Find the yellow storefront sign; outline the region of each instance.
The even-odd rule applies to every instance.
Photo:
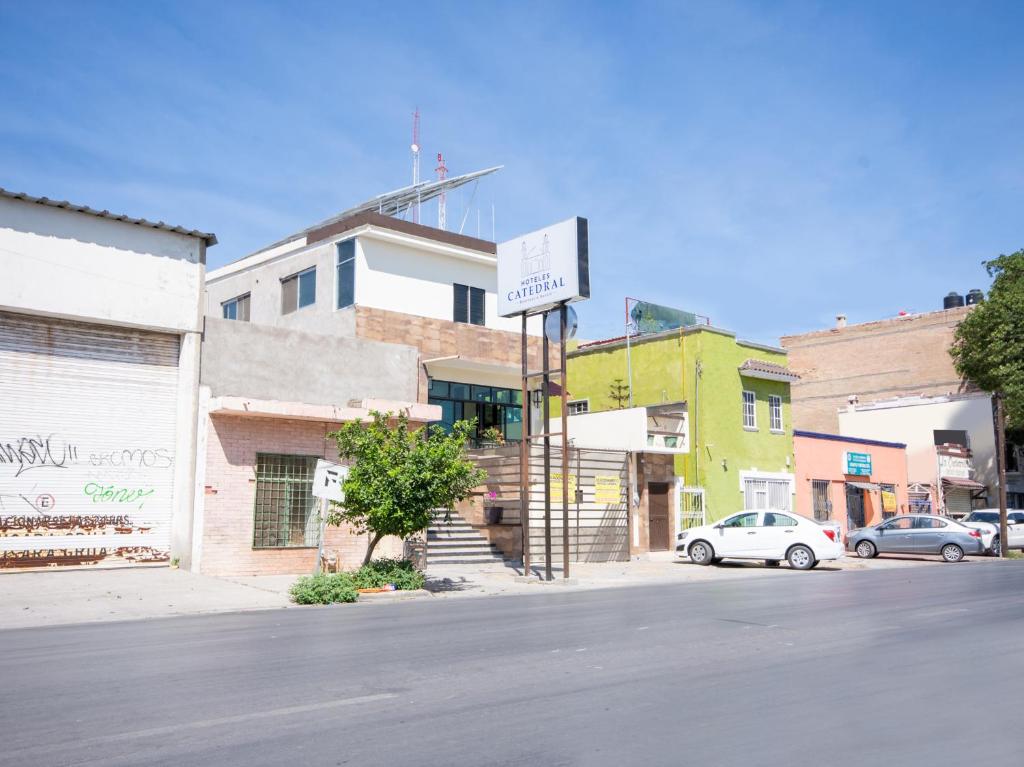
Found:
[[[887,491],[882,491],[881,494],[883,510],[885,512],[897,512],[897,497],[895,493]]]
[[[622,492],[621,479],[619,475],[601,476],[595,476],[595,493],[594,497],[595,503],[618,504],[622,502]]]

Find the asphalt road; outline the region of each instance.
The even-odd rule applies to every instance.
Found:
[[[346,606],[6,631],[0,632],[0,764],[7,765],[546,765],[883,765],[1020,764],[1024,738],[1024,563],[972,561],[957,565],[860,572],[820,572],[664,587]]]

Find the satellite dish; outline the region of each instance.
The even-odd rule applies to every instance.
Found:
[[[561,342],[561,332],[560,313],[557,309],[549,312],[544,324],[544,332],[549,341],[556,343]],[[566,306],[566,340],[572,339],[575,335],[578,328],[578,319],[577,314],[571,306]]]

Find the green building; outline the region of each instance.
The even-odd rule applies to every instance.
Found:
[[[793,508],[794,483],[790,383],[798,378],[787,369],[786,350],[737,339],[734,334],[704,324],[622,339],[581,344],[568,354],[569,411],[571,416],[630,407],[647,407],[649,415],[670,406],[686,414],[689,449],[684,455],[660,456],[658,491],[670,493],[668,532],[703,521],[713,521],[745,508]],[[651,550],[667,548],[655,530],[654,513],[666,503],[650,501]],[[649,496],[644,470],[640,469],[637,495]],[[670,466],[673,477],[666,483],[666,471]],[[648,510],[646,497],[639,505]],[[648,445],[658,438],[648,436]]]

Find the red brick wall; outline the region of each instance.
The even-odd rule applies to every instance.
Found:
[[[206,459],[205,494],[200,572],[213,575],[309,574],[316,564],[317,548],[253,549],[256,456],[257,452],[317,456],[336,461],[338,457],[332,442],[325,437],[339,425],[304,421],[216,415],[209,418]],[[343,569],[354,569],[360,565],[365,552],[366,536],[357,536],[348,528],[327,526],[324,552],[338,552]],[[401,556],[402,542],[396,538],[385,538],[375,549],[376,556]]]

